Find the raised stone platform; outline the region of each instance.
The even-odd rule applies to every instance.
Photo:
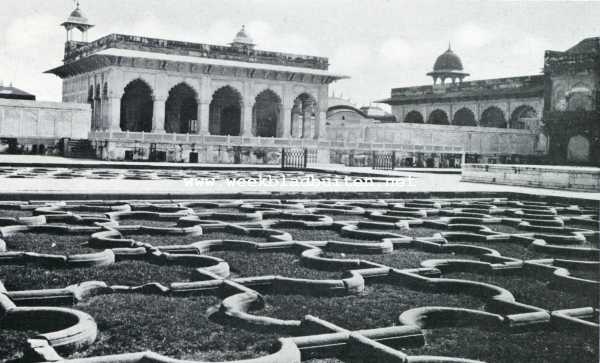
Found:
[[[600,191],[600,168],[590,167],[519,165],[470,164],[464,164],[462,172],[462,181],[491,183],[522,186],[563,189],[596,192]]]

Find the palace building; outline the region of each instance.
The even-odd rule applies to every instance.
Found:
[[[62,25],[68,31],[63,65],[47,71],[63,79],[63,102],[90,103],[92,112],[90,139],[109,152],[108,158],[122,158],[133,142],[143,153],[146,147],[175,143],[184,148],[222,139],[209,137],[216,136],[319,140],[324,136],[329,84],[344,77],[330,72],[327,58],[259,50],[243,26],[228,46],[194,43],[117,34],[111,34],[87,43],[87,32],[92,26],[78,6]],[[76,29],[82,33],[82,40],[73,39]]]
[[[433,85],[396,88],[392,89],[390,98],[378,102],[389,104],[400,125],[395,128],[409,134],[416,124],[421,133],[426,133],[437,139],[454,137],[456,141],[464,145],[469,161],[498,162],[522,162],[526,160],[535,162],[593,164],[598,163],[600,118],[598,114],[599,107],[599,60],[600,38],[588,38],[565,52],[546,51],[544,73],[530,76],[464,81],[469,74],[464,71],[462,60],[450,47],[436,59],[432,71],[426,74],[432,77]]]

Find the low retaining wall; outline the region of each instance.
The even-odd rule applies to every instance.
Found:
[[[477,164],[465,164],[462,169],[462,181],[490,183],[521,186],[551,188],[581,191],[600,192],[600,168],[588,167],[574,167],[552,166]]]
[[[65,138],[84,139],[88,137],[91,120],[91,110],[89,104],[46,102],[19,100],[12,100],[0,99],[0,136],[21,139],[56,139]]]

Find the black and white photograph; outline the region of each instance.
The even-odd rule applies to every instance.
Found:
[[[0,0],[0,363],[599,363],[600,355],[600,0],[303,0]]]

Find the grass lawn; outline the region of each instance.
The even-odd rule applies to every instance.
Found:
[[[600,269],[592,270],[576,270],[573,269],[569,270],[571,276],[598,281],[600,282]]]
[[[425,252],[413,249],[401,249],[399,250],[395,250],[389,254],[344,254],[327,252],[321,257],[351,259],[360,259],[365,260],[395,268],[401,269],[421,267],[420,263],[425,260],[430,259],[478,259],[474,256],[446,253],[433,253]]]
[[[0,208],[0,218],[9,218],[24,217],[28,217],[32,216],[32,210],[9,209],[7,209],[9,208]]]
[[[594,225],[590,224],[582,223],[578,221],[569,221],[565,222],[565,227],[577,228],[591,230],[596,231],[600,230],[598,224]]]
[[[599,304],[598,298],[592,298],[583,296],[575,292],[564,291],[547,288],[547,282],[532,278],[522,274],[506,275],[494,275],[465,273],[461,272],[442,275],[445,278],[456,278],[488,283],[502,287],[510,291],[515,297],[518,302],[527,304],[550,310],[555,310],[591,306],[596,308]]]
[[[84,246],[89,239],[88,235],[53,234],[45,233],[29,233],[17,233],[11,236],[3,238],[7,246],[7,251],[16,251],[33,252],[45,254],[56,254],[60,255],[88,253],[100,252],[98,250]]]
[[[0,325],[0,361],[5,362],[12,359],[20,358],[23,354],[23,350],[28,339],[34,337],[38,332],[31,330],[24,330],[2,329],[2,325]]]
[[[485,226],[490,228],[492,230],[498,232],[510,234],[516,234],[527,233],[528,231],[512,226],[503,224],[486,224]]]
[[[275,229],[287,232],[291,234],[294,240],[299,241],[314,241],[318,240],[325,241],[340,241],[360,243],[379,242],[383,240],[377,239],[361,239],[342,236],[339,232],[333,230],[323,229],[311,229],[289,228],[275,228]]]
[[[118,223],[123,226],[128,225],[137,225],[149,227],[176,227],[177,223],[177,220],[164,220],[142,219],[132,219],[126,218],[125,219],[121,219]]]
[[[264,310],[255,313],[283,319],[300,319],[305,315],[310,314],[334,323],[344,328],[352,330],[365,329],[390,326],[396,324],[398,316],[405,310],[417,307],[430,305],[473,308],[477,309],[483,307],[483,301],[476,298],[461,294],[442,294],[421,292],[398,286],[388,284],[376,283],[367,285],[362,295],[354,296],[314,297],[300,295],[267,295],[265,299],[267,304]]]
[[[3,329],[0,324],[0,361],[5,362],[9,360],[20,358],[21,356],[27,340],[38,334],[38,332],[30,330],[21,330]]]
[[[398,232],[395,232],[406,236],[415,237],[431,237],[436,233],[448,231],[449,230],[443,229],[439,229],[426,227],[422,227],[417,225],[413,225],[415,226],[412,226],[408,229],[403,229]]]
[[[534,363],[561,362],[598,363],[598,344],[581,333],[574,331],[557,332],[543,331],[509,334],[501,332],[493,332],[472,328],[442,328],[440,329],[426,330],[426,347],[407,349],[403,352],[413,355],[437,355],[450,356],[474,359],[489,362],[503,362],[507,363],[520,362]]]
[[[235,208],[207,208],[196,207],[192,208],[195,213],[224,213],[239,214],[246,213],[239,210],[241,209]]]
[[[552,258],[559,258],[560,255],[539,252],[517,243],[511,243],[502,241],[486,242],[487,241],[479,242],[463,241],[457,240],[449,243],[458,244],[462,244],[473,245],[490,248],[498,251],[501,255],[525,260],[533,259]]]
[[[299,260],[299,256],[291,253],[269,252],[224,251],[217,251],[209,253],[212,256],[222,258],[229,263],[231,272],[236,276],[244,277],[266,275],[279,275],[287,277],[322,280],[323,279],[340,279],[343,272],[322,271],[308,268],[301,265]]]
[[[92,356],[151,350],[158,353],[181,359],[217,361],[250,358],[266,354],[279,335],[275,333],[267,334],[247,331],[239,328],[221,325],[208,319],[207,310],[220,303],[220,299],[213,296],[181,297],[169,297],[135,294],[116,294],[96,297],[79,304],[76,308],[89,313],[96,320],[99,330],[98,339],[91,347],[75,356]]]
[[[0,279],[9,291],[51,288],[62,288],[72,284],[88,281],[103,281],[110,285],[139,285],[151,282],[159,282],[165,284],[173,282],[189,281],[193,268],[179,265],[165,266],[157,265],[140,261],[124,261],[112,265],[89,268],[61,269],[50,269],[33,265],[0,265]]]
[[[124,238],[131,238],[137,241],[151,244],[155,246],[182,245],[187,245],[196,242],[206,240],[242,240],[256,242],[267,242],[267,239],[262,237],[254,237],[226,232],[213,232],[202,235],[195,236],[187,235],[163,234],[156,234],[138,233],[134,232],[132,233],[124,233]]]

